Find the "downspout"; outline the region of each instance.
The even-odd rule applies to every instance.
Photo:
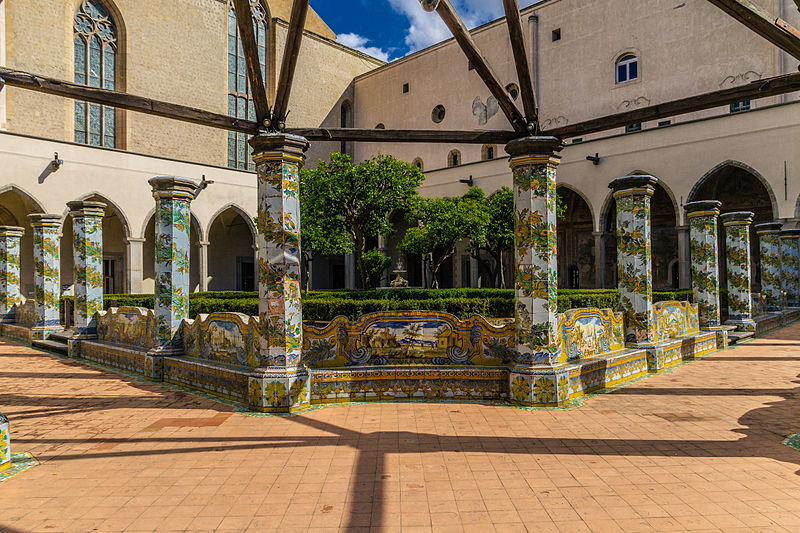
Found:
[[[534,91],[536,95],[536,101],[540,103],[539,63],[539,16],[536,14],[532,14],[529,18],[531,30],[531,62],[532,74],[534,85]]]

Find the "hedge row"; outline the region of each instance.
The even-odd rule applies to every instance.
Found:
[[[310,321],[329,321],[335,317],[342,315],[354,320],[365,313],[381,311],[418,310],[444,311],[463,319],[475,314],[493,318],[510,317],[514,315],[513,290],[497,289],[444,289],[440,290],[409,289],[403,290],[343,291],[315,291],[304,293],[302,302],[304,319]],[[258,304],[257,293],[229,291],[196,293],[190,294],[190,317],[217,312],[237,312],[252,316],[258,315]],[[558,291],[558,308],[562,310],[592,307],[618,309],[620,297],[615,289],[589,290],[571,290],[563,289]],[[108,309],[115,301],[118,306],[153,307],[153,296],[145,294],[130,295],[105,295],[104,306]],[[692,301],[692,290],[653,292],[654,302],[671,300]],[[725,310],[726,293],[721,294],[723,315]],[[63,314],[63,301],[73,299],[65,296],[62,300],[62,318]]]

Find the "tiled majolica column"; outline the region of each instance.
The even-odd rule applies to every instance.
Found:
[[[11,467],[10,429],[7,417],[0,411],[0,472]]]
[[[561,141],[553,137],[530,137],[512,141],[506,146],[513,175],[515,203],[515,294],[516,350],[514,363],[510,373],[511,398],[518,403],[533,405],[565,403],[570,398],[567,373],[552,370],[558,363],[557,288],[556,171],[561,158],[555,154],[563,148]]]
[[[155,277],[154,310],[157,346],[147,354],[149,359],[144,363],[150,378],[161,379],[163,366],[161,358],[166,356],[178,355],[182,353],[182,345],[178,332],[182,320],[188,317],[189,300],[190,246],[190,204],[195,195],[197,184],[190,179],[174,177],[157,177],[149,180],[156,204],[155,223]]]
[[[310,375],[302,360],[302,314],[300,304],[300,259],[299,170],[303,165],[308,144],[304,138],[285,134],[256,135],[250,142],[258,175],[258,266],[260,338],[259,361],[264,366],[250,375],[250,407],[269,412],[292,412],[307,406],[310,400]]]
[[[15,322],[15,307],[21,303],[20,277],[20,248],[21,238],[24,232],[23,227],[7,226],[0,226],[0,322]]]
[[[750,229],[754,216],[752,212],[734,212],[721,215],[719,220],[725,228],[726,238],[728,305],[728,318],[726,325],[736,326],[738,330],[755,332],[756,325],[752,315],[751,266]]]
[[[770,222],[753,226],[759,238],[761,277],[761,293],[766,312],[773,313],[780,313],[783,309],[782,282],[781,277],[782,276],[779,235],[783,224],[779,222]]]
[[[88,339],[96,337],[96,313],[103,310],[103,219],[106,205],[99,202],[80,201],[67,203],[73,223],[73,246],[74,298],[75,305],[74,320],[75,324],[73,338],[80,339]]]
[[[657,343],[652,298],[651,209],[650,204],[658,179],[648,175],[635,175],[616,179],[609,186],[614,192],[617,217],[618,281],[621,308],[624,313],[626,344],[633,346],[651,346]]]
[[[695,301],[699,308],[699,321],[702,328],[718,328],[721,322],[720,313],[719,288],[718,219],[720,212],[721,202],[713,200],[692,202],[685,204],[684,208],[690,227],[690,240],[692,275],[692,285]]]
[[[800,229],[785,229],[780,232],[781,254],[782,286],[786,296],[786,307],[791,308],[796,308],[800,307]]]
[[[60,323],[60,271],[59,248],[59,232],[61,225],[61,216],[54,214],[32,214],[28,216],[33,230],[34,274],[35,304],[36,322],[32,332],[32,339],[39,340],[48,338],[51,333],[64,330]]]

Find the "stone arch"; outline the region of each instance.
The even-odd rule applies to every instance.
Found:
[[[145,219],[142,230],[141,235],[144,240],[142,251],[142,289],[144,293],[152,293],[154,289],[154,270],[155,266],[154,251],[155,231],[154,227],[155,221],[155,207],[153,207]],[[190,232],[190,292],[196,292],[204,285],[201,279],[200,264],[200,243],[206,242],[206,236],[203,228],[195,214],[190,211],[191,215]]]
[[[117,202],[115,202],[104,195],[96,191],[92,191],[77,198],[78,201],[97,201],[105,203],[108,209],[112,210],[116,214],[123,229],[125,238],[131,237],[132,236],[130,224],[128,218],[124,213],[122,209]],[[66,207],[63,213],[64,213],[64,219],[66,219],[70,210]]]
[[[191,218],[191,223],[192,229],[196,230],[198,234],[198,241],[205,241],[205,233],[203,228],[194,212],[190,210]],[[140,234],[141,238],[148,238],[147,229],[148,225],[155,215],[155,206],[149,210],[149,211],[142,225]]]
[[[557,189],[562,187],[570,190],[574,193],[581,197],[588,207],[592,217],[593,222],[595,219],[595,210],[590,200],[581,190],[574,186],[568,183],[558,182],[557,185]]]
[[[47,212],[42,203],[22,188],[15,185],[0,186],[0,206],[2,210],[0,214],[3,218],[2,223],[6,225],[13,225],[21,227],[25,230],[20,242],[20,256],[21,268],[20,273],[21,293],[26,298],[33,296],[34,280],[33,255],[33,232],[27,214]]]
[[[778,206],[777,199],[773,190],[769,183],[762,174],[750,166],[742,162],[734,160],[726,160],[716,165],[702,176],[695,184],[690,191],[687,201],[693,201],[707,199],[698,197],[706,183],[727,167],[740,169],[752,175],[764,188],[770,200],[773,220],[778,219]]]
[[[21,196],[25,199],[30,202],[35,209],[32,213],[45,213],[46,211],[42,203],[37,200],[31,193],[29,193],[24,189],[16,185],[11,184],[0,187],[0,195],[8,192],[12,192],[17,194]]]
[[[595,288],[596,274],[594,257],[595,253],[593,234],[594,230],[594,211],[592,205],[583,193],[573,186],[559,182],[557,186],[557,192],[565,208],[564,218],[557,218],[558,271],[558,287],[576,289]]]
[[[245,210],[234,204],[229,204],[222,208],[213,216],[206,232],[208,237],[207,254],[207,267],[206,277],[208,290],[221,291],[239,290],[244,291],[255,291],[257,286],[255,252],[257,234],[253,219]]]

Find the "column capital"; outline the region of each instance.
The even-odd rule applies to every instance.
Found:
[[[620,196],[635,195],[653,196],[655,192],[655,186],[659,180],[653,176],[647,175],[631,175],[614,179],[609,185],[609,188],[613,190],[615,199]]]
[[[102,202],[86,201],[72,201],[67,203],[67,205],[70,210],[70,215],[73,217],[103,217],[105,213],[106,204]]]
[[[763,234],[778,233],[782,230],[783,223],[779,222],[769,222],[755,225],[754,228],[759,235]]]
[[[62,219],[61,215],[55,214],[29,214],[28,216],[31,226],[35,227],[50,228],[60,228],[61,226]]]
[[[143,243],[147,240],[146,238],[128,237],[124,239],[127,244],[139,243]]]
[[[750,225],[753,221],[754,213],[741,211],[743,212],[733,212],[722,214],[720,217],[720,221],[724,226],[745,225]]]
[[[304,137],[282,133],[256,135],[250,139],[249,143],[253,150],[253,158],[255,162],[274,160],[287,160],[302,165],[306,159],[304,153],[309,149],[309,143]]]
[[[800,229],[783,229],[780,233],[780,238],[796,238],[800,237]]]
[[[696,201],[687,203],[682,206],[688,218],[694,218],[706,216],[712,216],[716,217],[720,215],[720,209],[722,205],[721,201],[711,200],[705,200],[701,201]]]
[[[17,238],[21,237],[24,233],[24,228],[15,226],[0,226],[0,238],[10,237],[12,238],[16,237]]]
[[[155,177],[148,180],[152,188],[154,198],[168,198],[185,200],[190,201],[194,199],[197,188],[197,183],[193,180],[187,178],[177,177]]]
[[[198,241],[198,246],[202,247],[206,247],[210,245],[210,242],[208,241]]]
[[[564,148],[564,144],[562,140],[558,138],[550,136],[530,136],[513,140],[508,143],[505,148],[506,152],[513,158],[525,156],[534,156],[555,157],[561,159],[556,154]]]

